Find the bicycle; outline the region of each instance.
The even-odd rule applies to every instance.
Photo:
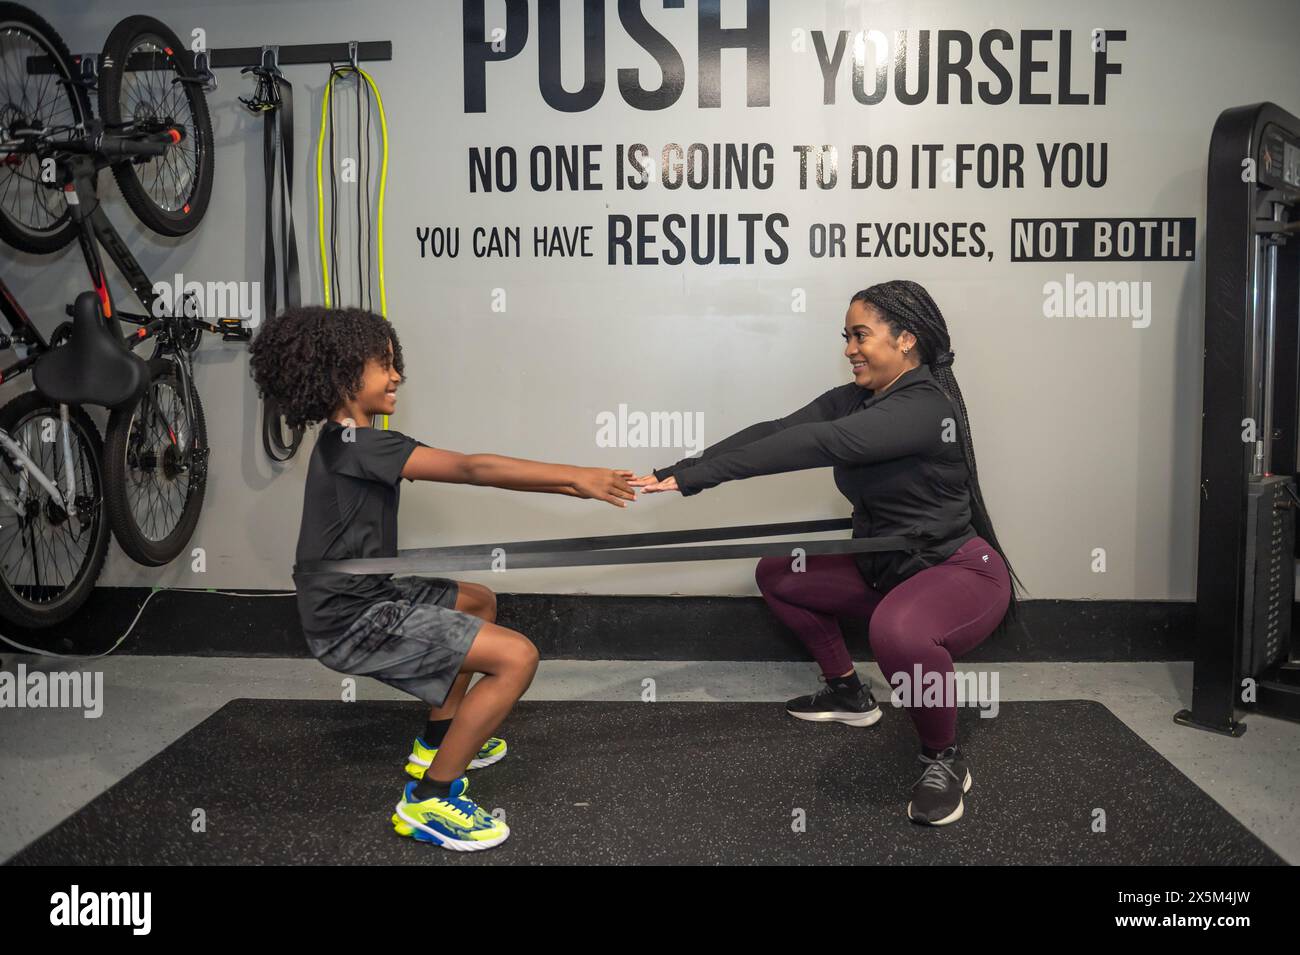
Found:
[[[106,558],[109,531],[103,493],[102,443],[98,431],[81,404],[112,405],[137,398],[147,381],[148,372],[142,359],[129,353],[100,320],[95,294],[85,292],[76,301],[72,326],[61,325],[47,342],[0,279],[0,312],[9,323],[10,333],[0,333],[0,349],[14,348],[20,359],[0,371],[0,382],[37,369],[53,395],[38,389],[20,395],[0,408],[0,618],[30,630],[55,625],[73,615],[89,597]],[[84,369],[94,369],[91,375],[79,374]]]
[[[115,157],[111,168],[127,205],[153,231],[166,236],[184,236],[198,225],[208,208],[213,177],[211,122],[202,88],[204,82],[177,52],[183,48],[173,32],[154,17],[127,16],[110,33],[99,61],[74,58],[57,32],[40,16],[16,3],[0,2],[0,59],[6,68],[0,75],[0,126],[77,130],[92,119],[89,92],[96,92],[101,122],[106,132],[125,135],[162,132],[173,125],[187,130],[185,138],[160,155],[133,154]],[[7,155],[3,196],[0,200],[0,238],[15,248],[37,255],[60,251],[79,234],[71,210],[58,189],[43,174],[32,152]],[[22,182],[30,186],[26,210],[23,206]],[[15,198],[10,192],[14,179],[21,184]]]
[[[65,44],[41,18],[16,4],[0,4],[0,59],[21,62],[24,69],[0,70],[0,126],[4,127],[0,169],[12,172],[0,186],[0,238],[29,251],[46,251],[77,237],[107,329],[122,341],[122,322],[137,326],[125,339],[131,349],[152,338],[148,385],[138,399],[111,411],[103,441],[104,495],[112,532],[130,558],[151,567],[174,560],[190,539],[202,508],[209,451],[202,405],[193,379],[192,356],[206,330],[230,341],[248,341],[252,332],[237,319],[203,322],[190,295],[178,310],[157,291],[109,220],[95,191],[99,170],[111,167],[131,208],[148,225],[169,235],[188,231],[206,210],[211,184],[211,132],[200,79],[177,52],[181,46],[165,26],[149,17],[128,17],[112,31],[101,62],[97,89],[102,112],[118,119],[98,120],[89,117],[89,80],[76,75]],[[146,310],[144,315],[116,309],[99,250],[102,246]],[[170,188],[159,189],[159,182],[170,169]],[[6,203],[13,180],[19,200]],[[52,164],[55,175],[39,175]]]
[[[208,452],[201,403],[194,387],[190,357],[205,330],[245,342],[252,333],[235,319],[214,325],[163,301],[107,218],[96,193],[98,171],[111,167],[131,208],[156,230],[178,234],[193,228],[206,208],[211,180],[210,130],[198,80],[174,52],[179,47],[164,26],[149,18],[128,17],[109,35],[98,90],[102,110],[112,115],[114,102],[129,107],[130,122],[93,120],[87,95],[96,85],[78,74],[64,43],[42,18],[16,4],[0,3],[0,195],[0,239],[35,253],[55,251],[77,237],[95,288],[67,309],[70,316],[46,341],[1,279],[0,308],[12,334],[0,334],[0,349],[14,347],[19,361],[0,371],[0,382],[32,370],[38,388],[0,408],[0,509],[0,580],[0,615],[21,626],[43,627],[65,620],[85,602],[103,565],[110,528],[129,555],[145,564],[166,563],[188,542],[202,504]],[[150,314],[136,315],[116,311],[98,250],[102,245]],[[167,482],[179,504],[153,520],[150,508],[167,502],[147,497],[150,483]],[[102,404],[111,409],[105,443],[81,404]],[[148,339],[156,344],[147,362],[132,351]],[[170,114],[184,102],[189,125]],[[169,163],[172,188],[159,190]],[[112,70],[144,76],[112,80]],[[120,320],[138,326],[125,339]],[[140,183],[132,199],[127,182]],[[149,107],[165,101],[165,114]]]

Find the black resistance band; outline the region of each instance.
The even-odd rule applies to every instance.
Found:
[[[852,528],[851,519],[839,519],[578,538],[504,542],[402,550],[395,557],[304,562],[294,568],[297,574],[343,573],[360,574],[396,574],[420,572],[498,570],[504,558],[506,569],[684,562],[789,555],[795,547],[810,555],[922,550],[923,541],[905,536],[689,546],[700,542],[814,533]]]
[[[255,74],[258,84],[253,97],[240,99],[250,110],[263,115],[263,160],[265,184],[264,216],[265,220],[263,297],[263,319],[269,319],[277,314],[279,287],[286,309],[300,306],[300,275],[292,203],[294,159],[293,154],[293,88],[276,67],[264,63],[261,67],[246,67],[242,72]],[[292,458],[300,446],[305,430],[300,426],[289,427],[283,420],[278,405],[271,399],[264,402],[262,436],[265,453],[274,461],[283,462]],[[276,252],[276,212],[279,217],[279,233],[283,254],[278,264]],[[279,185],[279,210],[273,201]]]

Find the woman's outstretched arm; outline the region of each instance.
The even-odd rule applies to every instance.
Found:
[[[943,446],[946,421],[951,421],[951,407],[939,396],[923,393],[900,393],[894,399],[836,420],[795,425],[748,444],[714,456],[676,474],[676,488],[686,497],[730,480],[836,465],[865,465],[935,451]]]
[[[653,470],[655,478],[662,481],[685,469],[737,448],[743,447],[792,426],[814,422],[829,421],[844,413],[850,397],[855,392],[866,398],[870,393],[850,382],[845,385],[826,391],[800,409],[782,418],[756,423],[708,447],[697,457],[684,458],[664,468]]]

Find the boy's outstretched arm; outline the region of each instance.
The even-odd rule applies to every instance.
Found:
[[[567,494],[584,498],[603,500],[620,507],[635,499],[635,492],[628,483],[629,472],[546,463],[492,454],[467,454],[419,445],[411,454],[401,472],[402,477],[410,479]]]
[[[503,489],[515,491],[539,493],[551,493],[577,497],[582,497],[573,487],[565,485],[531,486],[519,485],[510,483],[496,486]],[[635,472],[628,470],[615,469],[614,474],[627,478],[630,487],[636,487],[632,482],[635,478]]]

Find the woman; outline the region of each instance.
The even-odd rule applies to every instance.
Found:
[[[852,366],[853,382],[831,390],[786,418],[756,424],[690,458],[631,482],[648,493],[674,490],[688,496],[730,480],[817,467],[832,466],[837,487],[853,504],[853,537],[917,536],[923,548],[918,551],[809,556],[797,564],[786,558],[762,558],[755,575],[769,607],[806,645],[820,666],[826,685],[815,693],[789,701],[786,710],[795,718],[869,726],[881,718],[880,708],[855,671],[836,617],[868,617],[870,646],[885,676],[901,694],[920,739],[923,772],[913,787],[907,815],[922,824],[944,825],[960,819],[971,780],[968,762],[958,750],[952,662],[1018,617],[1012,577],[983,502],[964,401],[951,368],[954,357],[944,317],[926,290],[913,281],[879,283],[854,295],[845,318],[845,355]]]

